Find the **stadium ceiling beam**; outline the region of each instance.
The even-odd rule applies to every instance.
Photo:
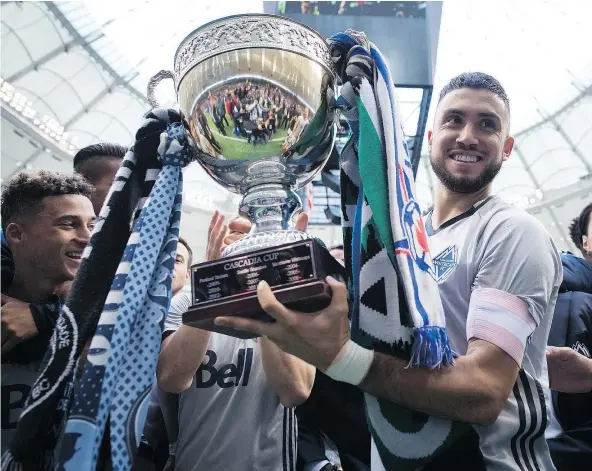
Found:
[[[537,189],[542,192],[543,191],[540,183],[532,171],[523,154],[516,144],[512,150],[517,154],[524,167],[525,170],[531,179]],[[561,235],[565,240],[569,240],[569,236],[561,225],[554,211],[552,206],[545,206],[545,209],[548,213]]]
[[[531,179],[537,189],[542,192],[543,191],[540,183],[537,178],[532,171],[522,152],[516,143],[513,148],[513,152],[515,152],[518,157],[523,165],[526,172]]]
[[[549,121],[554,127],[557,132],[558,132],[568,145],[570,149],[580,160],[584,166],[586,170],[588,175],[592,175],[592,167],[585,157],[581,151],[574,143],[571,139],[565,132],[561,125],[557,121],[554,117],[550,117]]]
[[[32,141],[43,147],[41,149],[35,152],[21,164],[19,168],[14,171],[13,174],[19,171],[45,151],[48,151],[62,160],[71,160],[72,156],[58,146],[53,142],[41,135],[37,128],[28,122],[22,119],[8,107],[1,105],[1,116],[13,125],[17,129],[27,136]]]
[[[37,129],[37,128],[30,123],[22,119],[8,107],[1,105],[1,116],[12,124],[16,128],[24,133],[32,140],[42,145],[54,154],[63,159],[73,158],[65,151],[53,142],[44,137]]]
[[[542,209],[549,206],[560,206],[573,199],[578,198],[583,198],[592,192],[592,180],[581,180],[578,186],[575,190],[571,189],[567,191],[543,200],[534,205],[529,207],[528,210]]]
[[[41,149],[36,151],[24,161],[12,172],[12,176],[13,175],[17,173],[23,169],[26,169],[27,166],[37,158],[44,152],[43,149]]]
[[[561,114],[572,107],[581,100],[584,96],[588,95],[592,95],[592,84],[582,89],[578,87],[575,87],[581,90],[581,93],[558,110],[554,113],[545,117],[542,121],[540,121],[517,133],[514,137],[519,137],[528,133],[547,123],[552,119],[554,119]]]
[[[5,79],[8,83],[13,83],[21,78],[31,71],[36,71],[39,67],[43,65],[60,54],[68,51],[71,47],[76,45],[78,41],[76,39],[72,39],[72,40],[65,44],[61,44],[57,47],[40,58],[36,60],[31,62],[25,67],[21,69]]]
[[[528,208],[528,212],[541,211],[545,210],[551,216],[556,226],[569,246],[577,253],[578,249],[573,243],[569,234],[565,233],[563,226],[559,225],[558,221],[554,216],[554,208],[562,205],[571,200],[578,198],[586,198],[592,191],[592,181],[584,181],[584,186],[579,187],[574,191],[564,192],[557,196],[542,201],[536,205]]]
[[[78,31],[70,21],[65,16],[55,2],[46,2],[46,5],[49,10],[69,33],[93,59],[115,79],[116,84],[121,86],[127,89],[134,95],[147,104],[147,97],[142,94],[111,67],[95,50]]]
[[[565,229],[560,223],[555,213],[554,208],[553,206],[545,206],[545,209],[550,216],[554,223],[558,231],[564,239],[566,242],[570,243],[571,239],[568,232]]]
[[[63,125],[66,130],[75,122],[85,114],[87,113],[107,95],[112,92],[112,91],[118,84],[117,80],[116,80],[107,86],[96,96],[86,104],[76,113],[66,121]]]

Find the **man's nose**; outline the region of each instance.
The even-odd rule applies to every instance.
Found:
[[[77,232],[76,235],[77,242],[81,243],[79,244],[87,245],[89,241],[92,230],[86,226],[81,226]]]
[[[479,142],[476,134],[472,126],[468,125],[465,125],[460,132],[456,140],[457,144],[460,144],[465,147],[469,148],[477,146]]]

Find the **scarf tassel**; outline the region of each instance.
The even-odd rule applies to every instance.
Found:
[[[415,328],[410,360],[407,367],[426,367],[432,369],[440,368],[442,366],[454,366],[456,357],[459,355],[452,350],[446,330],[444,327],[429,325]]]

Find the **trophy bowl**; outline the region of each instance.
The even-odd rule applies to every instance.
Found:
[[[153,89],[162,78],[174,78],[179,106],[195,144],[197,160],[215,181],[232,192],[244,195],[238,212],[252,221],[253,229],[247,238],[228,247],[224,255],[233,255],[257,248],[303,239],[305,235],[291,229],[291,219],[300,206],[300,200],[295,192],[310,182],[326,162],[334,145],[335,131],[334,107],[335,75],[329,49],[323,37],[305,25],[289,19],[272,15],[252,15],[248,14],[218,19],[198,28],[182,41],[175,54],[174,73],[162,71],[150,81],[148,95],[151,105],[156,106]]]
[[[319,244],[305,233],[293,228],[293,217],[302,206],[296,191],[310,182],[326,163],[333,148],[335,136],[335,89],[336,77],[329,49],[323,37],[309,27],[288,18],[262,14],[247,14],[218,19],[196,29],[181,42],[174,57],[174,72],[161,71],[149,81],[148,98],[152,106],[159,106],[154,97],[154,87],[164,78],[174,79],[179,107],[193,141],[197,160],[215,181],[230,191],[242,195],[238,213],[252,221],[252,229],[244,238],[226,247],[222,260],[192,266],[193,310],[220,314],[219,304],[239,296],[241,309],[225,305],[224,314],[242,309],[242,315],[254,315],[258,308],[253,292],[259,279],[266,279],[278,292],[298,283],[316,281],[325,298],[327,293],[321,278],[327,274],[335,274],[335,266],[325,273],[321,266],[332,265],[332,261],[320,263]],[[244,265],[258,257],[263,264]],[[283,246],[283,254],[271,253],[279,246]],[[297,300],[292,289],[288,302]],[[251,314],[244,312],[251,299]],[[297,247],[310,247],[307,255]],[[278,273],[286,266],[291,268],[284,273]],[[272,265],[283,260],[283,265]]]

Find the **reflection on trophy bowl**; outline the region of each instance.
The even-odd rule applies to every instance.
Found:
[[[327,161],[334,142],[334,115],[333,106],[335,79],[328,47],[322,37],[308,27],[289,19],[268,15],[239,15],[214,21],[194,31],[180,44],[175,57],[175,74],[180,108],[186,118],[199,153],[199,161],[215,180],[231,191],[242,194],[263,183],[298,189],[308,183]]]

